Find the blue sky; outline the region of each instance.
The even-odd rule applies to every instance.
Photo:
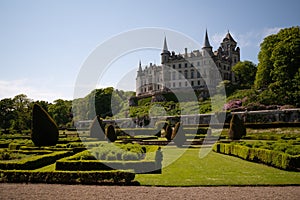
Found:
[[[300,24],[299,0],[283,1],[260,1],[256,0],[248,1],[229,0],[225,1],[218,0],[210,1],[191,0],[181,1],[172,0],[168,1],[158,0],[147,1],[123,0],[100,1],[58,0],[25,1],[7,0],[0,0],[0,99],[23,93],[31,99],[52,101],[59,98],[68,99],[73,99],[74,85],[79,72],[84,62],[97,46],[116,35],[134,29],[146,27],[156,27],[170,29],[181,32],[202,44],[206,27],[208,30],[210,41],[215,51],[228,29],[241,47],[241,60],[248,60],[258,63],[257,56],[260,44],[265,36],[275,33],[281,28],[296,26]],[[159,51],[151,51],[147,50],[123,57],[112,64],[117,68],[106,77],[99,81],[99,86],[118,86],[122,89],[134,89],[134,79],[127,87],[120,85],[119,80],[123,78],[113,72],[120,71],[124,74],[134,71],[140,59],[146,65],[149,61],[159,63]],[[168,44],[171,51],[173,44]]]

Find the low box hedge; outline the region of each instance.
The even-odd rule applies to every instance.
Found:
[[[132,136],[143,135],[149,135],[149,136],[157,134],[157,133],[161,131],[160,130],[153,128],[125,128],[127,129],[123,128],[121,130],[125,133]]]
[[[63,158],[57,161],[56,162],[56,170],[79,171],[84,171],[89,170],[87,171],[98,170],[112,170],[116,169],[127,170],[132,170],[136,173],[155,173],[153,174],[161,173],[162,163],[161,165],[162,159],[162,155],[160,147],[156,146],[150,146],[151,150],[145,154],[145,157],[141,160],[77,160],[76,157],[80,156],[83,152],[76,154],[72,156]]]
[[[236,156],[246,160],[262,163],[282,169],[287,170],[299,171],[300,169],[300,155],[293,156],[285,153],[272,150],[265,149],[259,148],[252,148],[245,146],[244,146],[237,144],[232,144],[218,143],[213,146],[213,151],[224,154]]]
[[[80,171],[65,171],[43,172],[35,172],[27,170],[0,170],[0,182],[3,183],[45,183],[50,184],[48,183],[63,184],[130,184],[135,177],[134,173],[123,171],[98,171],[94,172]]]
[[[74,153],[71,151],[63,151],[59,152],[54,152],[49,154],[32,156],[18,160],[12,160],[4,161],[0,161],[0,169],[7,170],[21,169],[24,170],[31,170],[35,169],[52,164],[53,163],[57,160],[63,158],[63,157],[72,155]]]

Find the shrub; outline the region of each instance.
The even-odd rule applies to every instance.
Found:
[[[165,132],[165,137],[168,141],[172,140],[172,127],[169,125],[167,125],[164,130]]]
[[[39,105],[38,104],[34,104],[33,108],[32,119],[32,127],[31,138],[33,142],[36,146],[53,146],[57,144],[59,136],[59,131],[57,126],[55,122],[54,121],[44,109]]]
[[[244,136],[246,136],[246,129],[243,122],[238,116],[239,115],[232,115],[232,118],[230,122],[230,128],[228,133],[229,139],[234,140],[238,140],[242,138]]]
[[[103,123],[102,119],[98,116],[96,116],[93,121],[89,129],[90,135],[90,137],[96,138],[100,140],[105,140],[105,136],[103,128]]]
[[[185,132],[184,132],[180,122],[177,122],[174,128],[172,133],[171,138],[173,140],[177,147],[180,147],[185,143],[186,139]]]
[[[117,136],[115,132],[114,126],[112,125],[108,125],[105,129],[105,134],[107,138],[110,142],[112,142],[116,141],[117,137]]]
[[[7,171],[3,170],[0,170],[0,182],[3,183],[45,183],[49,184],[53,183],[60,184],[121,184],[130,184],[135,177],[134,173],[127,172],[114,170],[112,171],[90,172],[91,171],[78,171],[72,172],[68,171],[58,172],[35,172],[23,170],[21,171],[15,171],[11,170]]]

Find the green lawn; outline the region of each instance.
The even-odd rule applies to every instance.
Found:
[[[201,159],[199,157],[199,149],[180,149],[173,147],[167,147],[163,149],[163,166],[167,163],[172,163],[164,168],[163,167],[162,174],[137,174],[135,180],[141,183],[141,185],[166,186],[203,186],[212,185],[210,186],[219,185],[300,185],[300,172],[288,172],[264,165],[242,160],[243,159],[211,152],[205,157]],[[186,150],[186,152],[174,162],[172,162],[178,155],[183,153]]]

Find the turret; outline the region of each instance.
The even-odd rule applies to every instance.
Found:
[[[208,53],[210,55],[214,54],[213,53],[212,50],[212,46],[210,45],[208,35],[207,30],[206,30],[204,42],[202,49],[205,55],[205,53]]]
[[[163,50],[162,48],[161,59],[161,64],[165,64],[169,61],[170,53],[168,50],[167,44],[166,37],[164,39]]]

